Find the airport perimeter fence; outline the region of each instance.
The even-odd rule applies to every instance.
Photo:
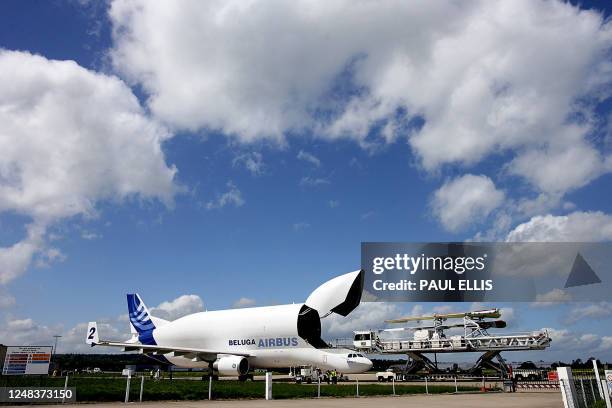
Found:
[[[569,408],[606,408],[605,395],[601,395],[599,386],[598,386],[596,378],[582,378],[575,378],[569,381],[565,380],[560,380],[559,382],[561,391],[564,395]],[[603,384],[605,387],[605,382]]]
[[[2,377],[0,386],[21,387],[52,387],[61,388],[66,387],[74,390],[76,402],[126,402],[175,400],[202,400],[257,399],[264,398],[266,383],[262,380],[242,382],[235,380],[214,380],[210,383],[208,377],[203,377],[152,379],[139,373],[129,379],[116,374],[111,375],[54,377],[43,376],[37,377]],[[393,395],[475,392],[481,391],[480,386],[452,383],[442,385],[425,382],[421,384],[402,384],[395,381],[385,384],[374,383],[370,381],[354,381],[336,384],[319,383],[299,384],[285,380],[274,380],[273,391],[273,399],[280,399],[330,397],[359,397]]]
[[[589,408],[595,406],[596,401],[602,400],[601,396],[600,398],[598,387],[595,378],[581,378],[577,379],[574,379],[574,387],[576,388],[577,398],[579,402],[579,408]]]
[[[87,376],[77,375],[65,377],[18,377],[0,376],[0,386],[25,387],[67,387],[75,390],[76,400],[80,402],[125,401],[135,402],[139,401],[227,399],[261,399],[266,395],[266,382],[261,380],[242,382],[235,380],[211,380],[207,377],[198,376],[157,379],[138,373],[129,379],[114,372],[95,376]],[[405,383],[393,380],[386,384],[375,383],[374,381],[352,381],[331,385],[323,383],[297,384],[286,378],[274,380],[272,395],[274,399],[331,397],[359,397],[388,395],[425,394],[499,391],[500,387],[488,388],[483,377],[483,382],[462,383],[455,377],[454,381],[443,384],[439,381],[429,381]],[[567,402],[566,408],[611,408],[604,400],[606,394],[601,390],[607,385],[598,386],[595,375],[585,375],[581,373],[567,380],[531,382],[535,388],[559,387],[554,391],[561,392]]]
[[[559,381],[540,380],[542,381],[522,381],[516,382],[516,389],[522,391],[526,390],[533,391],[543,391],[548,390],[555,391],[559,389],[560,387]]]

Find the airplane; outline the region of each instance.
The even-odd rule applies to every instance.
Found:
[[[86,335],[86,343],[92,346],[120,347],[125,351],[136,351],[159,361],[186,368],[210,368],[217,376],[237,376],[242,381],[246,380],[253,369],[270,369],[309,365],[324,370],[334,370],[347,374],[363,373],[372,367],[372,362],[362,354],[349,350],[332,349],[321,337],[321,319],[335,313],[345,317],[359,305],[363,289],[364,271],[358,270],[334,278],[324,283],[312,292],[304,303],[201,312],[188,315],[172,321],[165,320],[151,315],[148,309],[138,294],[128,294],[127,299],[132,338],[126,341],[100,340],[96,321],[89,322]]]

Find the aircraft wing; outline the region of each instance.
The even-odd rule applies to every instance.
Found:
[[[399,318],[395,319],[385,320],[386,323],[400,323],[416,321],[431,320],[439,320],[454,319],[466,317],[483,319],[484,318],[497,318],[501,317],[501,312],[497,309],[491,309],[489,310],[485,310],[459,313],[437,314],[430,315],[424,316],[412,316]]]
[[[88,329],[88,334],[86,342],[92,346],[97,346],[118,347],[122,348],[124,352],[137,351],[141,354],[163,355],[170,354],[174,357],[183,357],[191,359],[195,361],[207,361],[211,362],[216,360],[218,355],[224,354],[249,357],[254,355],[250,353],[237,351],[204,349],[195,348],[154,345],[150,345],[133,342],[120,342],[103,340],[99,340],[98,335],[97,326],[95,322],[90,322]]]
[[[400,323],[416,321],[429,320],[433,320],[436,318],[433,316],[423,316],[415,317],[409,316],[411,317],[405,317],[394,319],[389,319],[384,321],[387,323]]]
[[[465,323],[458,323],[454,324],[448,324],[435,326],[433,325],[418,326],[412,327],[402,327],[398,328],[382,329],[378,332],[393,332],[397,331],[420,330],[427,330],[438,329],[447,330],[451,328],[465,327]],[[496,320],[494,321],[483,321],[478,323],[479,327],[483,329],[498,328],[506,328],[506,322],[502,320]],[[392,323],[396,321],[386,321]],[[399,318],[394,320],[400,320]]]

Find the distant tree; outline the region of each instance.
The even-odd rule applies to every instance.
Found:
[[[559,361],[551,364],[551,368],[554,369],[558,368],[559,367],[564,367],[568,366],[568,364],[564,362]]]
[[[581,359],[580,358],[576,358],[578,359],[573,360],[571,364],[571,368],[574,369],[584,368],[584,365]]]
[[[537,369],[537,367],[535,363],[531,361],[525,361],[520,364],[518,368],[521,369]]]

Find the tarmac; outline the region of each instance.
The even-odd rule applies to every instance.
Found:
[[[323,407],[328,408],[368,408],[379,407],[390,408],[409,407],[446,408],[473,408],[484,407],[507,408],[558,408],[563,406],[561,395],[558,391],[557,393],[505,393],[471,394],[419,395],[379,397],[339,398],[267,400],[173,401],[166,401],[135,403],[130,404],[145,407],[203,408],[213,406],[219,408],[263,408],[278,407],[301,408]],[[96,408],[117,407],[126,405],[118,402],[94,404]]]

